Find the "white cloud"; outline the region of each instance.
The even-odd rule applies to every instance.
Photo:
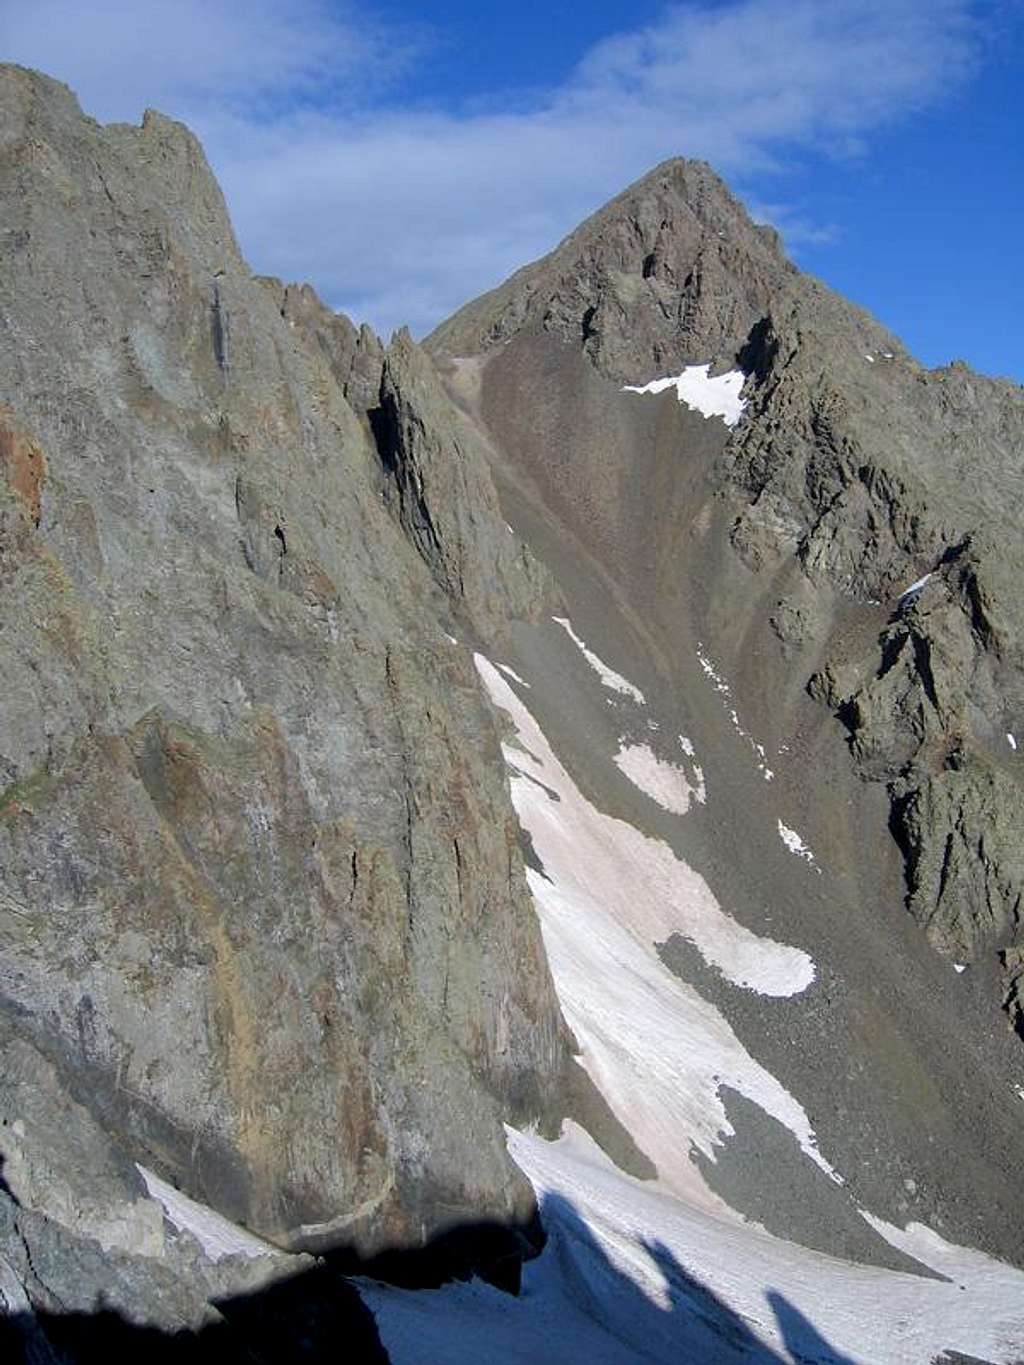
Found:
[[[39,0],[6,26],[5,50],[72,83],[91,113],[134,119],[147,104],[186,119],[202,137],[227,194],[241,242],[255,269],[312,281],[328,301],[386,331],[403,320],[421,331],[555,242],[608,197],[668,155],[701,156],[732,177],[769,173],[791,151],[854,152],[871,131],[934,99],[968,72],[972,48],[968,0],[749,0],[725,5],[691,4],[674,7],[655,25],[603,41],[587,54],[565,86],[535,96],[529,108],[514,91],[482,113],[404,105],[395,78],[410,62],[410,36],[388,30],[369,11],[340,13],[320,0],[261,0],[213,5],[197,0],[95,0],[88,8],[66,0]],[[795,238],[823,230],[791,218]],[[787,210],[777,205],[770,215],[785,229]]]
[[[52,0],[5,6],[0,35],[2,57],[40,68],[72,85],[88,112],[103,120],[137,120],[145,107],[156,107],[176,116],[213,117],[233,109],[255,124],[281,116],[282,108],[305,98],[337,107],[369,93],[371,76],[376,83],[407,58],[410,46],[363,12],[319,0]]]

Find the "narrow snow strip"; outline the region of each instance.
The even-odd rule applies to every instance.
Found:
[[[1016,751],[1018,746],[1016,738],[1012,733],[1006,732],[1006,738],[1011,750]]]
[[[721,417],[727,427],[734,427],[739,421],[746,405],[740,394],[746,377],[742,371],[736,370],[714,377],[710,376],[710,364],[688,366],[677,376],[657,379],[641,386],[625,385],[624,391],[642,394],[658,394],[672,387],[676,389],[678,401],[687,405],[691,410],[699,412],[706,418]]]
[[[136,1165],[151,1198],[155,1199],[163,1206],[166,1217],[177,1230],[189,1232],[212,1261],[217,1262],[235,1254],[251,1259],[283,1255],[279,1250],[231,1222],[213,1210],[191,1199],[141,1165]]]
[[[814,980],[815,966],[806,952],[751,933],[723,912],[704,880],[661,842],[597,810],[581,794],[525,706],[496,668],[478,654],[475,662],[493,702],[512,717],[520,742],[534,759],[529,765],[520,748],[504,745],[514,806],[544,871],[527,870],[560,1003],[581,1048],[581,1061],[619,1119],[654,1163],[665,1186],[723,1211],[690,1158],[691,1144],[713,1159],[715,1145],[731,1131],[719,1091],[725,1085],[739,1091],[790,1129],[804,1152],[829,1175],[835,1174],[818,1151],[810,1121],[801,1106],[744,1048],[721,1013],[664,966],[654,947],[677,933],[692,942],[708,963],[739,987],[775,997],[798,994]]]
[[[617,692],[630,697],[641,706],[646,704],[644,694],[624,677],[607,666],[575,633],[567,618],[552,617],[553,621],[558,624],[566,631],[593,669],[597,672],[605,686]]]
[[[521,686],[528,689],[531,685],[526,682],[509,666],[504,664],[498,663],[496,666],[507,676]]]
[[[668,811],[681,815],[687,813],[692,799],[705,803],[706,791],[702,770],[694,763],[696,782],[691,784],[683,768],[661,759],[646,744],[628,745],[621,741],[614,762],[636,787]]]
[[[898,598],[898,602],[902,602],[923,589],[933,575],[930,571],[911,584]]]
[[[758,768],[766,782],[772,782],[775,772],[767,765],[765,748],[744,729],[735,708],[729,707],[730,719],[737,734],[747,742],[754,753]],[[699,641],[695,650],[702,670],[711,683],[715,691],[723,697],[725,705],[732,700],[731,690],[728,684],[715,668]]]
[[[789,851],[814,865],[816,861],[813,853],[797,832],[788,827],[779,819],[777,823],[779,836]]]
[[[865,354],[864,358],[870,363],[875,363],[875,357],[870,354]]]
[[[620,1173],[582,1130],[569,1122],[557,1143],[507,1128],[509,1151],[535,1187],[549,1241],[540,1257],[524,1266],[521,1294],[515,1299],[477,1281],[424,1292],[359,1283],[393,1365],[417,1365],[426,1359],[468,1365],[491,1359],[506,1365],[550,1365],[571,1360],[606,1365],[642,1360],[657,1365],[679,1365],[680,1361],[713,1361],[720,1365],[760,1365],[794,1359],[831,1365],[841,1359],[851,1365],[920,1365],[951,1350],[1004,1365],[1019,1358],[1024,1332],[1024,1274],[978,1253],[953,1246],[916,1224],[902,1231],[872,1218],[871,1223],[884,1238],[948,1278],[937,1279],[849,1264],[777,1239],[756,1226],[719,1219]]]

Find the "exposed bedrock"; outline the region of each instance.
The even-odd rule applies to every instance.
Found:
[[[65,86],[14,67],[0,68],[0,596],[3,646],[0,650],[0,1022],[6,1034],[0,1082],[8,1087],[0,1145],[11,1190],[24,1211],[48,1181],[61,1191],[44,1216],[71,1232],[110,1221],[126,1254],[157,1255],[161,1215],[140,1189],[135,1160],[283,1248],[414,1246],[466,1219],[521,1225],[532,1218],[533,1192],[507,1156],[502,1121],[548,1121],[557,1111],[568,1045],[529,896],[494,725],[465,645],[542,601],[546,582],[501,518],[486,462],[407,335],[389,347],[326,310],[311,290],[253,277],[239,255],[220,192],[188,130],[150,111],[139,128],[85,119]],[[63,1172],[61,1118],[72,1106],[119,1157],[88,1201]],[[24,1057],[45,1076],[54,1105],[31,1112],[13,1090]]]

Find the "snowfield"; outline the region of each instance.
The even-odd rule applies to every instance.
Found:
[[[664,966],[655,947],[677,933],[694,944],[706,962],[739,987],[779,998],[798,994],[814,980],[815,966],[806,952],[754,934],[723,913],[708,885],[665,844],[596,809],[583,797],[524,704],[494,666],[477,654],[476,665],[493,702],[513,719],[519,745],[504,745],[514,807],[544,869],[527,871],[559,1000],[581,1048],[580,1059],[617,1116],[657,1168],[663,1185],[697,1203],[732,1217],[706,1185],[690,1157],[691,1146],[712,1158],[721,1134],[732,1134],[720,1093],[722,1085],[737,1090],[789,1128],[804,1152],[827,1173],[835,1174],[818,1151],[811,1125],[801,1106],[744,1048],[722,1014]]]
[[[714,1362],[821,1362],[830,1365],[925,1365],[949,1350],[1010,1365],[1024,1344],[1024,1274],[984,1255],[951,1245],[918,1223],[901,1230],[861,1211],[874,1232],[922,1266],[921,1275],[846,1262],[787,1242],[735,1213],[708,1187],[689,1155],[692,1148],[710,1157],[730,1129],[719,1092],[732,1086],[788,1127],[808,1160],[840,1181],[818,1149],[803,1107],[742,1047],[722,1013],[664,967],[654,945],[680,932],[727,978],[749,989],[787,996],[807,988],[815,973],[805,952],[749,933],[725,914],[703,880],[662,844],[588,804],[503,674],[479,654],[475,663],[493,702],[513,720],[518,742],[504,745],[515,809],[544,869],[527,872],[559,1000],[580,1045],[580,1059],[619,1120],[657,1168],[658,1179],[639,1182],[616,1167],[584,1130],[567,1121],[557,1142],[508,1128],[509,1151],[536,1189],[549,1239],[543,1254],[525,1267],[518,1299],[476,1281],[421,1293],[366,1282],[360,1285],[394,1365],[436,1360],[461,1365],[487,1360],[522,1365]],[[779,834],[795,854],[810,856],[802,840],[779,822]],[[664,778],[645,755],[639,774],[653,787]]]
[[[1019,1358],[1024,1333],[1024,1274],[982,1255],[951,1245],[918,1224],[902,1231],[871,1218],[878,1233],[944,1278],[930,1278],[846,1263],[777,1239],[755,1225],[718,1218],[620,1172],[582,1131],[569,1123],[558,1143],[510,1130],[509,1149],[536,1189],[550,1239],[542,1255],[524,1268],[522,1294],[515,1299],[477,1281],[422,1294],[363,1282],[360,1286],[394,1365],[418,1365],[425,1361],[470,1365],[486,1360],[511,1365],[625,1365],[636,1360],[674,1365],[723,1365],[782,1362],[829,1365],[925,1365],[950,1350],[1005,1365]]]

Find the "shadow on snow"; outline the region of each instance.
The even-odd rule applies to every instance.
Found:
[[[169,1332],[137,1324],[105,1305],[90,1313],[63,1313],[37,1305],[35,1315],[0,1316],[0,1359],[7,1365],[82,1365],[123,1358],[155,1365],[280,1365],[294,1361],[356,1362],[367,1365],[389,1361],[373,1315],[361,1299],[353,1276],[424,1292],[474,1275],[519,1296],[522,1265],[544,1246],[544,1257],[530,1271],[513,1321],[519,1359],[525,1354],[538,1365],[568,1359],[538,1331],[531,1351],[529,1326],[534,1283],[553,1288],[580,1326],[580,1357],[586,1361],[590,1347],[604,1360],[663,1362],[667,1365],[771,1365],[855,1365],[851,1359],[834,1349],[806,1316],[775,1289],[765,1293],[784,1350],[766,1345],[752,1327],[658,1241],[641,1243],[663,1277],[662,1305],[654,1302],[612,1263],[570,1201],[553,1193],[544,1199],[542,1221],[522,1229],[486,1223],[454,1229],[416,1251],[394,1251],[366,1260],[342,1249],[321,1255],[315,1266],[255,1293],[215,1302],[221,1320],[198,1331]],[[458,1359],[458,1308],[447,1331],[442,1320],[451,1307],[440,1294],[436,1302],[443,1351],[423,1341],[423,1365]],[[500,1332],[496,1332],[487,1358],[501,1365]]]

